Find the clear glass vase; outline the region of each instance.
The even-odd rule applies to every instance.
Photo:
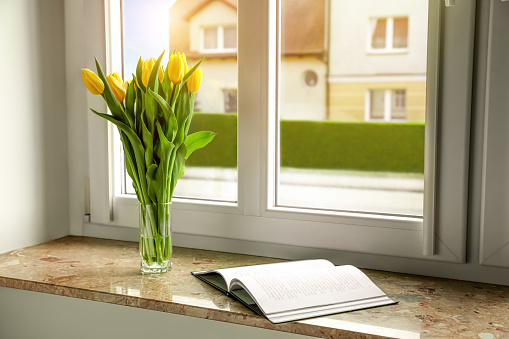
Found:
[[[140,235],[139,247],[141,258],[141,270],[142,274],[161,273],[171,271],[172,237],[170,227],[170,215],[171,203],[164,203],[162,204],[140,204],[140,217],[139,221]]]

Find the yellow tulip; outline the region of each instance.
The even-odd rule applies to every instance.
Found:
[[[184,75],[186,74],[191,67],[189,68],[188,69],[186,57],[184,53],[181,53],[181,56],[183,60],[184,66]]]
[[[203,72],[201,68],[197,68],[192,74],[189,78],[188,77],[187,84],[188,90],[192,93],[196,92],[200,88],[201,82],[203,76]],[[192,66],[189,67],[192,68]]]
[[[81,69],[81,75],[85,85],[90,92],[95,95],[101,94],[104,90],[104,84],[100,78],[92,71],[88,69]]]
[[[119,82],[120,83],[121,83],[122,85],[123,81],[119,73],[117,72],[112,72],[114,73],[109,74],[115,77]]]
[[[168,65],[168,75],[171,82],[175,84],[180,83],[184,75],[186,64],[185,66],[184,61],[181,53],[175,53],[171,55],[170,54]]]
[[[162,66],[160,66],[158,73],[158,77],[160,82],[162,83],[164,78],[164,74]]]
[[[154,57],[149,59],[143,62],[143,68],[142,77],[142,81],[145,86],[147,86],[150,78],[150,75],[152,71],[155,61]]]
[[[132,80],[126,80],[124,84],[124,89],[127,90],[129,85],[130,85],[131,81]]]
[[[113,73],[106,77],[106,79],[113,93],[118,101],[121,102],[124,100],[126,94],[122,84],[116,77]]]

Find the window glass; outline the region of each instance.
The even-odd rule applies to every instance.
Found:
[[[373,120],[383,120],[384,118],[385,106],[384,108],[385,91],[383,90],[371,90],[370,93],[370,118]]]
[[[218,32],[216,27],[212,27],[214,28],[204,28],[204,39],[203,46],[204,44],[204,49],[217,49],[218,47],[218,43],[217,39],[218,35]]]
[[[224,30],[224,48],[227,49],[236,49],[237,47],[237,31],[236,27],[230,27],[225,27]]]
[[[166,53],[163,63],[165,68],[168,60],[168,54],[175,50],[186,53],[188,67],[194,65],[205,56],[202,50],[222,48],[223,42],[227,47],[236,46],[237,17],[236,2],[211,1],[205,3],[201,0],[148,0],[144,1],[122,0],[124,74],[134,73],[140,56],[144,59],[159,56],[164,49]],[[237,55],[235,51],[225,55],[219,54],[213,58],[208,56],[202,63],[203,78],[195,99],[195,112],[189,133],[200,130],[208,130],[218,133],[213,141],[203,149],[195,151],[187,161],[185,173],[179,180],[174,195],[180,197],[227,201],[237,201],[237,98]],[[123,176],[124,182],[123,193],[135,194],[124,166]],[[229,89],[226,101],[223,89]]]
[[[423,216],[424,136],[428,6],[428,0],[332,0],[281,0],[281,36],[278,116],[279,166],[277,172],[276,206],[285,206],[394,215]],[[410,48],[409,53],[366,53],[366,36],[370,39],[368,46],[381,52],[399,48]]]
[[[392,91],[391,92],[391,97],[392,101],[391,106],[391,119],[394,120],[405,120],[406,118],[406,91],[404,90],[394,90]]]
[[[408,32],[408,19],[409,18],[406,17],[402,18],[394,18],[393,21],[394,32],[393,39],[393,48],[406,48],[407,46]]]
[[[387,21],[384,17],[379,19],[375,19],[375,27],[373,31],[372,38],[372,48],[377,49],[385,49],[386,47],[386,31]]]

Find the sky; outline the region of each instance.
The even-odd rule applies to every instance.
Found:
[[[146,59],[153,57],[158,58],[161,53],[166,50],[163,64],[167,63],[168,58],[169,34],[169,9],[176,0],[123,0],[123,31],[124,53],[124,79],[132,79],[132,73],[135,73],[139,57]]]

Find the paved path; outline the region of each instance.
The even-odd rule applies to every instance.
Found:
[[[305,170],[289,170],[281,170],[280,177],[280,186],[278,192],[278,201],[280,205],[342,210],[375,212],[410,215],[422,215],[423,207],[423,178],[418,176],[377,175],[373,174],[363,175],[357,172]],[[218,200],[237,201],[237,173],[235,169],[186,168],[186,175],[179,180],[175,194],[179,196],[210,198]]]

